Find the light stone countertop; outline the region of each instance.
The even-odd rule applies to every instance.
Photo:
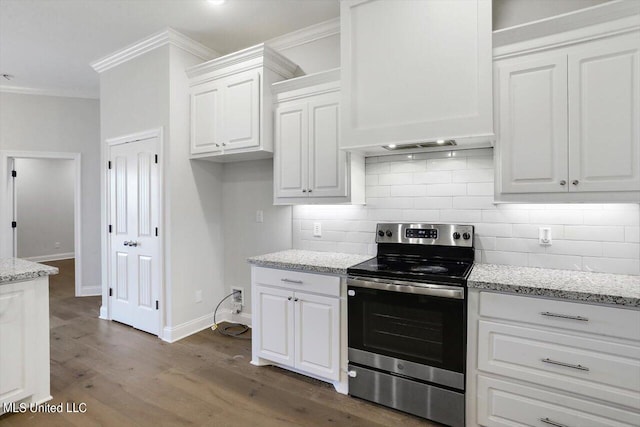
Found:
[[[488,264],[475,264],[468,280],[468,287],[506,292],[534,296],[541,296],[582,302],[617,305],[640,308],[640,276],[608,274],[579,271],[549,269]]]
[[[46,276],[56,274],[59,272],[58,268],[17,258],[0,258],[0,285],[11,282],[34,279],[41,276]]]
[[[322,252],[292,249],[248,258],[248,262],[255,265],[263,267],[296,270],[313,273],[323,273],[341,275],[346,275],[347,268],[367,260],[373,257],[373,255],[350,254],[330,252]]]

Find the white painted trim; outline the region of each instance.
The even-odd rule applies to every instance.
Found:
[[[109,184],[107,164],[110,146],[139,141],[157,137],[159,150],[159,204],[160,208],[158,220],[160,231],[158,238],[159,252],[159,262],[160,280],[158,293],[159,297],[159,337],[163,339],[166,319],[168,298],[166,298],[168,288],[167,278],[171,277],[164,267],[169,268],[169,264],[165,262],[165,245],[168,228],[165,218],[165,182],[164,175],[165,171],[164,148],[165,142],[164,129],[161,127],[116,137],[107,138],[101,146],[101,162],[102,166],[101,183],[101,220],[102,230],[107,230],[109,222],[108,214],[109,210],[109,196],[108,192]],[[102,251],[101,261],[102,273],[102,304],[100,310],[100,318],[111,320],[110,301],[108,293],[110,282],[109,234],[105,232],[101,234],[102,243],[101,247]]]
[[[78,296],[86,297],[84,296],[99,296],[101,295],[102,287],[101,285],[83,285],[82,288],[82,294]]]
[[[219,53],[203,45],[176,31],[171,28],[168,28],[159,32],[93,62],[90,65],[96,72],[101,73],[149,52],[157,48],[170,44],[182,49],[205,61],[218,57]]]
[[[29,261],[36,262],[43,262],[56,261],[70,259],[74,258],[75,254],[74,252],[69,252],[67,253],[50,254],[46,255],[38,256],[23,258]]]
[[[289,33],[269,40],[265,43],[277,51],[281,51],[302,45],[331,36],[340,34],[340,19],[338,17]]]
[[[26,95],[47,96],[89,99],[99,99],[99,94],[95,91],[84,90],[76,89],[46,88],[38,88],[14,86],[0,85],[0,92]]]
[[[640,2],[624,1],[612,1],[607,3],[525,24],[498,30],[493,32],[493,52],[494,60],[522,54],[526,54],[583,42],[596,38],[616,35],[638,30],[640,26]]]
[[[208,314],[173,327],[164,327],[161,338],[165,341],[172,343],[211,327],[214,323],[213,317],[214,317],[213,313],[208,313]],[[216,318],[217,323],[225,322],[240,323],[251,327],[251,315],[247,313],[233,314],[230,309],[227,309],[218,311]]]
[[[247,65],[248,69],[260,67],[265,67],[286,78],[291,78],[294,74],[298,67],[297,65],[268,46],[264,43],[250,47],[186,69],[187,76],[191,80],[197,79],[197,83],[202,83],[208,80],[207,78],[196,79],[199,77],[220,71],[230,67],[241,65]],[[217,76],[216,74],[215,78],[223,77],[223,75]],[[235,73],[242,70],[234,70]]]
[[[75,295],[80,297],[83,293],[82,286],[82,232],[81,187],[82,182],[81,167],[81,154],[69,152],[13,151],[0,151],[0,200],[6,209],[0,209],[0,225],[0,230],[5,228],[8,233],[0,233],[0,257],[15,257],[16,253],[12,238],[7,238],[14,235],[9,223],[13,213],[13,193],[11,185],[9,162],[16,158],[33,159],[62,159],[74,161],[75,170],[74,183],[74,237],[75,271]]]
[[[272,94],[275,95],[282,93],[324,84],[330,84],[334,90],[340,90],[340,68],[335,68],[329,70],[281,81],[272,84]],[[283,96],[281,100],[279,97],[278,102],[288,98]]]

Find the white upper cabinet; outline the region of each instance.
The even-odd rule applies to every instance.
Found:
[[[567,72],[566,55],[551,54],[541,54],[502,64],[498,68],[496,85],[499,89],[500,122],[499,133],[501,140],[505,143],[501,146],[503,183],[502,191],[515,193],[536,192],[567,192],[567,149],[568,145],[567,124]]]
[[[192,157],[221,162],[265,158],[271,157],[273,152],[272,100],[270,88],[272,83],[292,77],[297,66],[287,59],[263,44],[215,59],[188,69],[191,90],[191,140],[190,144]]]
[[[630,14],[624,18],[580,29],[497,47],[494,70],[497,137],[496,152],[496,199],[500,201],[533,202],[640,202],[640,14],[631,3],[617,3],[609,6],[617,15]],[[513,37],[517,39],[524,28],[515,28]],[[532,35],[538,22],[525,31]],[[506,30],[499,38],[507,38]]]
[[[370,0],[346,0],[341,2],[342,132],[341,147],[351,149],[368,149],[390,144],[407,144],[444,139],[464,139],[488,141],[493,138],[491,46],[491,0],[444,1],[440,0],[390,1]]]
[[[274,184],[275,204],[307,204],[364,203],[364,164],[362,156],[356,153],[348,153],[340,149],[340,93],[339,70],[335,69],[278,83],[272,86],[276,102],[275,123]]]

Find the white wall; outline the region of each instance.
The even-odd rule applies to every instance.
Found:
[[[340,67],[340,34],[334,34],[327,37],[320,38],[303,44],[279,50],[279,52],[299,66],[299,75],[311,74],[330,69]]]
[[[495,30],[509,27],[557,15],[566,13],[604,3],[611,0],[493,0],[493,29]]]
[[[298,206],[293,208],[293,247],[301,249],[375,254],[375,223],[380,222],[419,222],[472,224],[476,226],[476,262],[640,275],[640,210],[638,204],[493,204],[493,162],[492,149],[458,151],[451,157],[443,157],[449,153],[422,153],[409,160],[408,155],[366,158],[366,206]],[[552,228],[553,246],[546,247],[538,245],[538,227]],[[312,228],[314,220],[322,223],[323,237],[313,238]]]
[[[84,293],[94,293],[101,285],[100,262],[100,176],[98,172],[100,165],[100,141],[99,100],[4,93],[0,94],[0,150],[54,152],[81,152],[81,165],[82,179],[81,194],[82,234],[81,238],[82,262],[82,282],[80,286]],[[0,256],[12,256],[3,252]],[[2,227],[3,235],[6,229]]]
[[[251,312],[251,282],[250,267],[246,261],[248,257],[292,248],[291,221],[291,206],[273,206],[273,161],[269,159],[232,163],[224,164],[223,193],[224,255],[224,273],[225,295],[231,294],[231,286],[243,287],[245,292],[243,313],[247,314]],[[256,210],[263,210],[263,223],[256,222]]]
[[[17,255],[21,258],[35,258],[39,261],[43,261],[73,257],[74,247],[74,203],[75,169],[73,160],[55,159],[15,159],[15,169],[18,173],[15,183],[16,189],[17,221],[19,225],[17,229]]]

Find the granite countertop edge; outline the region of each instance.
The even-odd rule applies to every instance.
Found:
[[[290,270],[315,273],[325,273],[339,275],[346,275],[347,268],[340,268],[300,263],[289,263],[276,261],[254,260],[249,259],[248,262],[251,264],[262,267]]]
[[[577,271],[496,265],[490,264],[476,264],[468,280],[467,287],[472,288],[532,296],[546,297],[569,301],[620,306],[627,308],[640,308],[640,276],[635,276]],[[584,289],[576,289],[576,282],[580,282]],[[532,276],[537,274],[544,275],[544,279]],[[586,279],[590,279],[590,283],[584,283]],[[487,277],[493,275],[495,279]],[[510,276],[506,280],[505,275]]]
[[[348,268],[366,260],[370,259],[373,255],[339,253],[331,252],[323,252],[292,249],[248,258],[247,261],[251,264],[262,267],[294,270],[303,272],[329,274],[345,276]]]
[[[0,284],[6,284],[20,281],[24,281],[34,279],[40,277],[58,274],[59,272],[58,268],[18,258],[0,258]]]

